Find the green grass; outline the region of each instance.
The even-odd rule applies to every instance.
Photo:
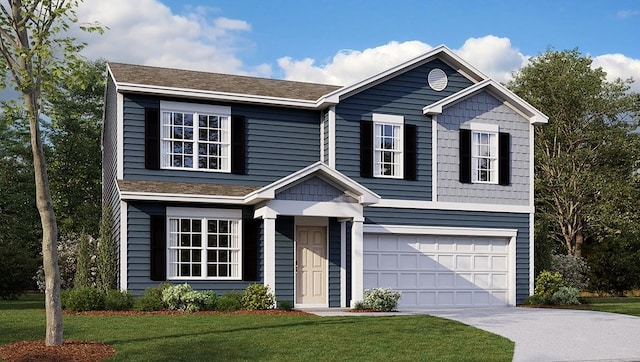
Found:
[[[345,360],[368,361],[376,360],[413,361],[512,361],[514,344],[505,338],[452,321],[429,316],[407,316],[373,317],[363,316],[341,317],[244,315],[211,315],[186,314],[180,315],[102,316],[77,315],[64,317],[64,331],[66,339],[84,340],[108,343],[114,346],[117,352],[113,360],[132,361],[273,360]],[[0,345],[22,340],[44,339],[44,315],[42,297],[30,295],[15,301],[0,301]]]
[[[581,305],[581,309],[585,309],[597,311],[625,314],[640,317],[640,297],[608,297],[604,298],[585,298],[585,304]]]

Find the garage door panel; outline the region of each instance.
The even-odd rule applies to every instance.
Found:
[[[486,306],[507,305],[509,292],[508,239],[475,238],[450,236],[398,235],[387,234],[375,235],[365,234],[364,253],[364,288],[389,287],[403,292],[399,305],[406,308],[468,306]]]

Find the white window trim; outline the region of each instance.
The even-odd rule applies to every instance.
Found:
[[[231,107],[225,106],[165,101],[160,101],[160,118],[161,168],[171,170],[194,171],[206,172],[231,173]],[[194,137],[193,142],[193,167],[179,167],[171,166],[171,162],[167,158],[164,148],[165,138],[168,138],[165,134],[165,128],[163,112],[173,112],[190,113],[194,114],[193,127],[193,133]],[[227,117],[226,128],[222,133],[223,137],[220,143],[227,147],[227,152],[226,161],[223,168],[219,169],[198,168],[198,123],[197,119],[199,114],[215,115],[220,116]]]
[[[214,209],[192,208],[183,208],[167,207],[166,212],[167,227],[166,234],[167,246],[166,244],[167,253],[166,264],[167,276],[167,280],[207,280],[211,281],[232,280],[242,280],[242,276],[243,266],[242,262],[243,258],[243,230],[242,211],[237,209]],[[170,254],[172,250],[170,246],[170,235],[169,220],[172,218],[185,218],[209,220],[226,219],[237,221],[238,233],[237,231],[238,245],[238,275],[226,277],[189,277],[169,275],[171,270],[170,263]],[[203,254],[202,263],[204,272],[206,269],[206,259]],[[204,255],[206,239],[203,237],[202,251]],[[205,235],[206,229],[204,222],[202,231]]]
[[[373,126],[373,153],[373,176],[377,178],[404,179],[404,116],[381,114],[374,113],[372,116]],[[399,134],[398,151],[392,151],[397,155],[399,159],[397,171],[396,175],[382,175],[378,166],[381,162],[379,158],[379,154],[380,150],[377,145],[376,138],[376,129],[378,125],[390,125],[399,127]]]
[[[471,130],[471,148],[472,152],[471,159],[471,182],[475,184],[498,184],[499,172],[498,168],[499,166],[499,148],[498,146],[499,126],[495,124],[489,124],[474,122],[469,122],[461,127],[461,129],[467,129]],[[476,149],[477,149],[474,135],[478,133],[486,133],[491,135],[494,140],[493,144],[491,147],[491,154],[496,156],[495,157],[491,157],[492,163],[496,167],[493,167],[490,177],[491,181],[485,181],[477,180],[477,170],[476,166],[477,164],[475,161],[479,158],[476,154]]]

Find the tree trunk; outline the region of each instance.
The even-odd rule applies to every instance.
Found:
[[[576,232],[575,243],[575,249],[574,256],[579,257],[581,257],[581,251],[584,239],[584,236],[582,231],[582,227],[579,227],[578,231]]]
[[[63,340],[63,327],[60,296],[61,281],[58,263],[57,242],[57,225],[48,181],[46,164],[40,131],[37,97],[32,94],[25,94],[24,99],[28,110],[31,141],[35,174],[36,196],[36,203],[40,217],[43,231],[42,242],[43,263],[45,279],[45,294],[46,328],[45,345],[50,346],[62,345]]]

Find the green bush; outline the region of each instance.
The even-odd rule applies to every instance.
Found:
[[[542,297],[539,296],[534,294],[526,298],[524,302],[525,305],[529,305],[533,306],[545,304],[545,302]]]
[[[104,297],[105,310],[117,311],[128,310],[133,307],[134,299],[132,295],[126,291],[114,290],[113,289],[107,291]]]
[[[377,288],[373,289],[369,289],[365,290],[364,295],[364,303],[368,309],[379,311],[392,311],[396,310],[398,302],[401,296],[401,292],[395,291],[390,288]]]
[[[561,255],[551,255],[551,271],[560,273],[566,285],[580,290],[584,290],[588,286],[589,282],[588,274],[590,270],[585,259],[579,256],[559,254]]]
[[[202,293],[201,291],[202,299],[202,310],[204,310],[211,311],[216,310],[217,299],[217,294],[213,291],[203,291]]]
[[[216,308],[217,311],[228,312],[240,310],[242,306],[243,293],[239,291],[230,291],[223,295],[217,299]]]
[[[566,286],[566,285],[562,278],[561,274],[557,272],[543,271],[539,275],[536,279],[534,293],[537,296],[541,299],[543,303],[553,303],[552,298],[554,294],[562,287]]]
[[[15,299],[25,291],[31,289],[33,283],[32,276],[38,268],[38,262],[28,250],[18,242],[6,242],[0,239],[0,299]]]
[[[100,310],[104,310],[105,306],[105,295],[100,291],[94,288],[89,287],[77,288],[61,291],[61,300],[62,308],[74,312]]]
[[[567,305],[575,305],[580,304],[578,298],[579,290],[575,288],[571,287],[563,286],[558,289],[552,296],[551,299],[552,304]]]
[[[291,301],[286,300],[278,302],[278,308],[279,310],[290,311],[294,308],[294,304]]]
[[[181,311],[194,312],[201,310],[204,303],[204,294],[194,290],[189,284],[185,283],[186,284],[173,285],[165,289],[162,293],[162,301],[167,305],[168,309]]]
[[[162,300],[162,293],[164,289],[168,288],[171,284],[167,283],[162,283],[157,287],[147,288],[142,296],[136,299],[134,303],[134,309],[141,311],[157,311],[161,310],[166,309],[166,306]]]
[[[368,309],[368,308],[364,301],[358,301],[354,303],[353,309],[358,310],[364,310]]]
[[[273,309],[275,302],[275,296],[270,291],[270,287],[262,284],[254,283],[246,288],[244,295],[242,299],[242,307],[248,310],[262,310]]]

